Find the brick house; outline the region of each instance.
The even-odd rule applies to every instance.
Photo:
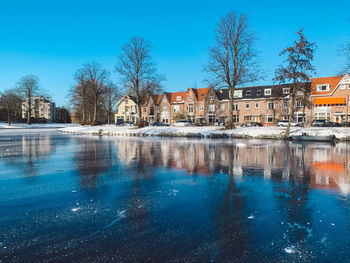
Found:
[[[340,123],[348,122],[350,113],[349,110],[350,86],[350,75],[348,74],[342,76],[329,77],[317,78],[313,78],[311,82],[311,97],[313,105],[312,112],[312,117],[315,119],[327,119],[335,122]]]
[[[160,115],[159,106],[162,95],[158,94],[159,95],[148,96],[143,102],[141,107],[142,111],[141,113],[142,117],[143,120],[151,124],[152,124],[155,122],[160,120]]]

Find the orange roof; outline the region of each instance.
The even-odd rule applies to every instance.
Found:
[[[311,82],[311,94],[314,95],[319,95],[328,94],[332,92],[337,86],[343,77],[344,76],[336,76],[334,77],[329,77],[317,78],[313,78]],[[322,84],[330,84],[330,90],[328,91],[316,91],[316,86]]]
[[[170,103],[180,103],[184,101],[185,99],[186,101],[187,93],[188,92],[177,92],[173,93],[169,93],[170,95]],[[177,97],[181,97],[181,99],[179,100],[177,100]]]
[[[210,89],[211,88],[202,88],[200,89],[193,89],[195,90],[197,94],[196,93],[198,101],[203,101],[206,97]]]
[[[345,97],[322,97],[320,98],[314,98],[313,100],[313,104],[316,105],[331,104],[329,105],[340,104],[346,104]]]
[[[313,162],[312,167],[324,170],[339,171],[343,171],[345,170],[344,163],[328,162]]]

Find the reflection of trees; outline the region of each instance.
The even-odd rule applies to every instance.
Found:
[[[108,140],[104,141],[103,139],[79,138],[78,141],[81,146],[81,150],[76,152],[74,159],[76,163],[77,168],[81,176],[80,185],[84,188],[88,188],[92,190],[96,189],[96,184],[100,174],[108,170],[112,164],[112,142]]]
[[[235,171],[237,156],[240,148],[231,145],[224,148],[227,154],[228,160],[228,181],[227,190],[224,196],[223,204],[219,209],[216,222],[216,226],[218,238],[217,244],[219,251],[225,251],[225,257],[232,256],[243,255],[248,246],[250,235],[249,227],[246,222],[245,209],[244,201],[235,181]]]
[[[308,237],[312,228],[312,209],[309,205],[309,194],[311,190],[310,185],[310,166],[306,166],[305,161],[305,147],[301,143],[301,149],[298,149],[300,147],[291,147],[290,142],[285,142],[285,152],[284,165],[289,168],[288,175],[288,180],[284,181],[275,181],[274,191],[276,191],[277,195],[275,195],[276,199],[277,209],[282,212],[285,219],[287,230],[285,233],[289,245],[293,245],[298,246],[298,250],[308,250],[304,245],[298,245]],[[301,156],[296,151],[301,150]]]

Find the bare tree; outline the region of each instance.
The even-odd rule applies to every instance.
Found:
[[[339,73],[340,75],[349,74],[350,72],[350,43],[346,45],[342,45],[340,48],[340,55],[344,58],[345,62],[345,64],[341,66],[340,71],[339,69]]]
[[[75,73],[74,78],[76,83],[75,84],[72,88],[69,93],[70,100],[74,106],[75,110],[81,109],[82,113],[82,121],[81,119],[82,124],[86,124],[87,120],[87,114],[88,102],[88,98],[89,92],[87,83],[83,74],[80,70],[79,71]]]
[[[283,50],[280,54],[280,56],[287,54],[287,58],[283,61],[287,66],[280,65],[275,72],[275,76],[273,80],[280,83],[291,83],[291,91],[289,95],[290,98],[288,116],[289,120],[287,128],[284,136],[289,136],[291,122],[294,116],[296,99],[299,92],[303,93],[306,97],[311,93],[311,89],[307,89],[305,88],[311,80],[311,74],[315,72],[314,66],[311,63],[313,59],[316,44],[307,41],[302,28],[297,32],[299,39],[296,41],[294,41],[294,45]]]
[[[22,99],[25,103],[22,103],[22,110],[24,110],[27,121],[26,120],[27,124],[31,124],[31,118],[32,112],[34,108],[33,97],[38,96],[41,90],[39,84],[39,78],[33,75],[28,75],[23,77],[18,81],[17,86],[17,90],[18,94]]]
[[[110,81],[106,86],[106,91],[104,95],[103,103],[107,116],[107,123],[110,124],[111,120],[113,117],[113,112],[115,108],[116,103],[119,98],[118,88],[117,87],[114,83]]]
[[[21,97],[19,97],[15,89],[9,89],[4,91],[4,92],[0,98],[0,105],[4,106],[7,112],[7,117],[8,125],[10,126],[13,121],[17,118],[21,117],[22,101]]]
[[[97,124],[98,120],[98,112],[101,100],[103,99],[103,96],[106,91],[106,84],[109,80],[109,72],[96,62],[86,64],[80,69],[76,72],[74,76],[76,83],[70,92],[70,97],[72,102],[78,107],[82,109],[82,123],[85,124],[87,123],[88,115],[90,120],[93,124]],[[93,116],[91,121],[91,115]]]
[[[204,69],[210,76],[210,80],[214,86],[223,86],[228,87],[230,100],[228,121],[226,123],[226,128],[230,129],[234,128],[233,117],[233,109],[234,91],[237,86],[256,81],[261,78],[261,76],[257,61],[257,54],[253,47],[256,39],[254,33],[250,30],[247,16],[243,14],[239,14],[234,11],[232,11],[221,19],[215,32],[215,45],[209,49],[209,60]]]
[[[156,73],[156,68],[151,56],[151,46],[143,37],[133,37],[129,42],[122,47],[122,50],[117,63],[116,70],[121,76],[124,86],[127,90],[128,95],[133,96],[137,105],[138,121],[137,126],[142,128],[143,124],[141,118],[141,104],[146,97],[161,92],[160,82],[164,80],[164,77]]]

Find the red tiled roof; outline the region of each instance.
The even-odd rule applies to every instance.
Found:
[[[327,77],[317,78],[313,78],[311,82],[311,94],[314,95],[324,95],[332,93],[339,83],[343,77],[344,76],[336,76],[332,77]],[[328,91],[316,91],[316,86],[322,84],[330,84],[330,90]]]
[[[203,88],[199,89],[193,89],[196,90],[196,93],[198,101],[203,101],[206,97],[210,89],[211,88]]]
[[[170,102],[173,103],[179,103],[184,101],[185,99],[186,101],[187,93],[188,92],[176,92],[174,93],[169,93],[170,95]],[[175,99],[179,96],[181,97],[181,100],[179,100]]]

